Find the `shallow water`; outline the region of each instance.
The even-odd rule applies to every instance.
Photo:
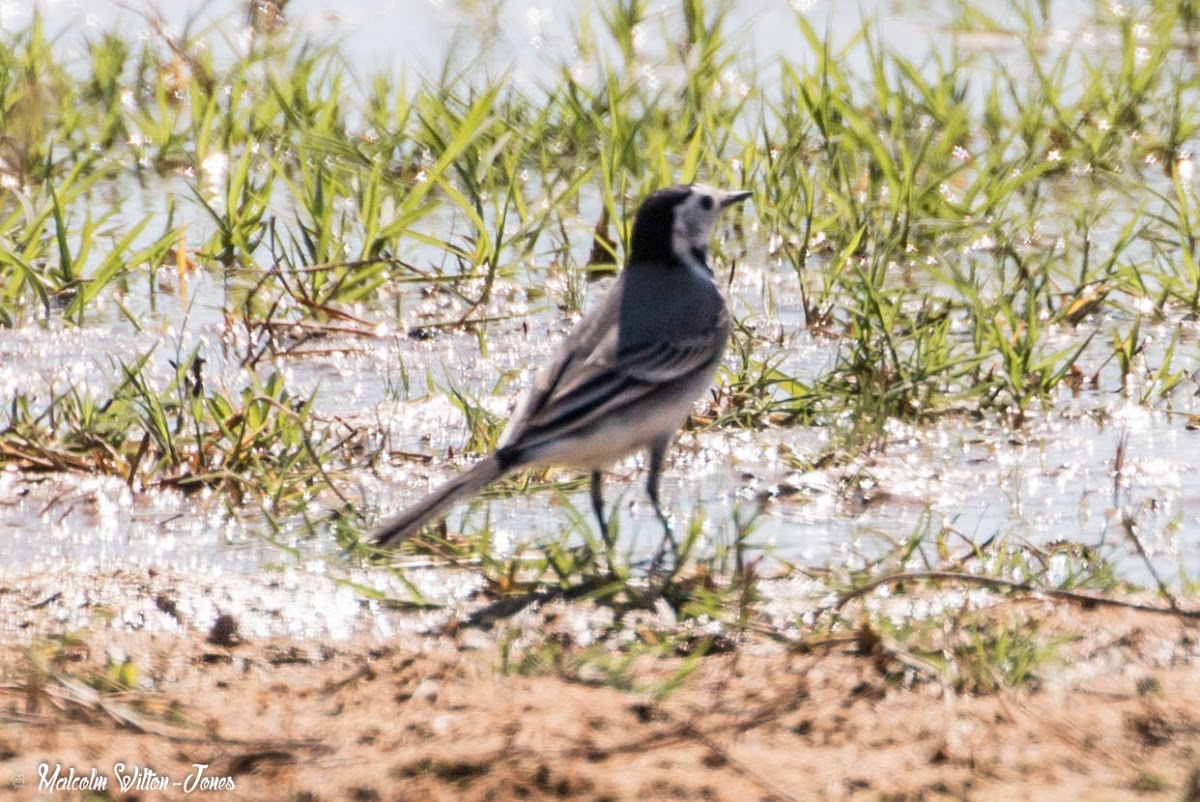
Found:
[[[763,497],[770,497],[751,542],[785,559],[817,564],[854,560],[917,532],[945,532],[952,551],[991,539],[1042,546],[1065,540],[1110,548],[1128,579],[1147,581],[1147,569],[1125,540],[1121,517],[1132,516],[1159,571],[1170,576],[1200,572],[1200,474],[1194,470],[1197,434],[1185,428],[1185,416],[1197,412],[1194,380],[1174,396],[1171,409],[1139,406],[1114,393],[1086,392],[1017,429],[951,416],[931,429],[894,428],[883,447],[836,469],[795,472],[790,466],[822,452],[834,426],[743,432],[684,433],[662,490],[679,522],[701,515],[710,545],[729,542],[734,516],[748,517]],[[344,564],[328,531],[313,539],[300,524],[275,536],[252,510],[229,510],[225,498],[160,491],[133,493],[120,479],[7,473],[0,474],[0,577],[29,577],[85,595],[90,575],[127,569],[206,578],[202,595],[234,606],[240,593],[263,594],[255,631],[350,633],[365,606],[348,582],[402,597],[408,592],[392,575]],[[295,395],[317,394],[317,413],[385,430],[389,449],[444,455],[464,440],[462,415],[441,395],[396,391],[402,372],[460,386],[502,416],[521,385],[521,369],[541,362],[571,322],[552,302],[529,302],[523,289],[539,279],[533,272],[497,290],[509,318],[488,326],[486,359],[474,333],[448,330],[424,341],[403,336],[405,327],[452,318],[457,309],[402,292],[399,322],[384,308],[366,306],[355,313],[378,327],[376,336],[323,343],[321,355],[275,359]],[[137,328],[115,304],[98,305],[82,327],[0,329],[0,400],[33,387],[46,394],[74,385],[102,391],[118,366],[156,346],[152,363],[164,383],[172,361],[200,347],[210,382],[239,388],[245,380],[223,316],[231,298],[229,281],[200,273],[186,279],[131,277],[121,299]],[[546,58],[571,52],[572,13],[557,5],[502,3],[494,14],[482,3],[362,1],[347,9],[325,0],[292,0],[287,11],[292,25],[323,40],[339,40],[363,74],[382,69],[436,72],[450,51],[483,36],[487,63],[513,67],[514,80],[535,88]],[[732,291],[739,313],[793,338],[785,368],[802,379],[813,379],[834,362],[837,344],[806,334],[794,302],[796,282],[753,235]],[[451,528],[489,520],[502,554],[579,518],[591,525],[586,495],[545,492],[468,504],[451,516]],[[799,35],[777,19],[801,12],[837,39],[850,36],[860,23],[857,3],[756,1],[735,6],[751,62],[804,56]],[[945,45],[950,17],[942,3],[863,3],[889,42],[913,58]],[[437,461],[431,466],[405,461],[347,480],[345,490],[390,515],[457,468]],[[642,494],[637,458],[615,468],[608,497],[620,505],[622,542],[641,553],[658,544],[659,526]],[[40,4],[50,29],[62,32],[59,47],[77,47],[79,36],[120,23],[145,26],[145,19],[114,3],[54,0]],[[469,595],[478,581],[460,574],[416,571],[408,578],[433,600],[455,603]],[[163,209],[170,179],[118,191],[128,221]],[[1047,46],[1070,42],[1088,3],[1054,4]],[[1195,322],[1164,321],[1161,348],[1176,325],[1186,332],[1175,366],[1198,376]],[[1003,57],[1012,42],[1001,33],[960,38],[960,45]],[[240,4],[210,3],[197,23],[241,18]],[[0,1],[0,26],[17,27],[29,18],[26,5]],[[189,4],[163,2],[159,8],[177,26],[187,20]],[[183,223],[202,232],[205,216],[195,204],[180,207]],[[195,617],[214,617],[221,603],[196,601]],[[1114,477],[1118,443],[1127,436],[1124,470]],[[119,582],[95,593],[120,598]],[[767,292],[779,296],[778,307],[766,313]],[[238,46],[215,35],[213,48]],[[589,288],[589,302],[603,291],[600,283]],[[582,262],[590,243],[574,244]]]

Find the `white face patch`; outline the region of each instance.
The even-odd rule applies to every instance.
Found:
[[[707,247],[716,223],[729,199],[733,194],[704,185],[693,184],[689,196],[675,207],[672,234],[672,250],[678,260],[687,265],[698,268],[706,268]]]

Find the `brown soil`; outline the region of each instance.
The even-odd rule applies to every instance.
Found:
[[[646,691],[621,690],[576,663],[544,664],[536,677],[503,673],[502,636],[462,628],[457,634],[319,645],[296,641],[242,642],[231,629],[154,635],[96,629],[50,655],[24,644],[0,650],[0,799],[80,799],[82,792],[38,792],[39,763],[108,776],[109,789],[93,799],[185,799],[180,789],[118,792],[112,766],[138,764],[179,781],[204,762],[208,776],[233,778],[234,789],[192,794],[189,798],[265,800],[1049,800],[1200,799],[1200,677],[1196,631],[1176,618],[1135,612],[1023,603],[1046,632],[1077,633],[1059,652],[1061,659],[1033,685],[981,695],[957,694],[941,682],[905,672],[902,660],[851,638],[798,651],[752,638],[697,660],[695,671],[658,701]],[[139,691],[97,694],[78,680],[104,674],[116,647],[133,658]],[[687,657],[640,657],[632,673],[634,685],[659,688],[678,674]]]

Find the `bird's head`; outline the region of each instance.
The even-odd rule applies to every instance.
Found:
[[[707,248],[714,227],[723,210],[749,197],[751,193],[747,191],[727,191],[700,184],[672,186],[655,192],[645,199],[634,218],[629,263],[648,262],[677,263],[702,267],[706,265]]]

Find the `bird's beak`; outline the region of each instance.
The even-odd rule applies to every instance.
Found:
[[[749,198],[753,193],[749,191],[733,191],[726,194],[720,202],[721,208],[726,208]]]

